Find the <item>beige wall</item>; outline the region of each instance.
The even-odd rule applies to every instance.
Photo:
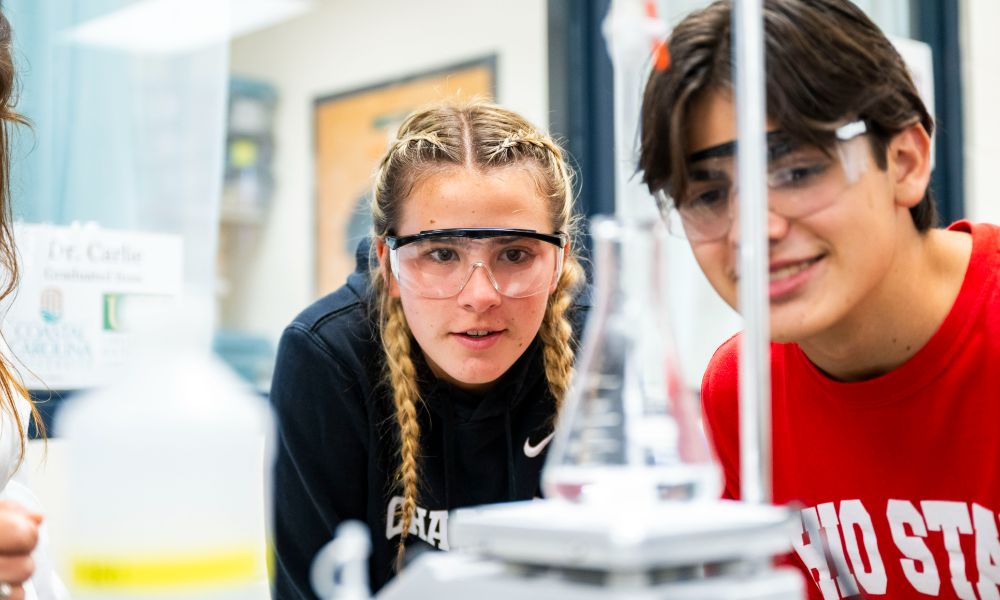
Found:
[[[276,193],[271,211],[241,279],[233,285],[233,301],[227,303],[230,320],[244,329],[276,338],[289,319],[314,298],[314,199],[312,162],[312,104],[315,98],[489,54],[498,53],[498,84],[500,101],[544,125],[548,116],[545,0],[511,0],[503,5],[478,1],[444,0],[422,3],[399,0],[317,0],[315,10],[302,17],[235,41],[232,47],[232,72],[272,81],[282,94],[277,118]],[[961,0],[966,158],[966,211],[970,219],[1000,223],[1000,200],[990,175],[1000,167],[1000,82],[991,60],[1000,53],[1000,40],[992,29],[1000,20],[1000,2],[989,0]]]
[[[1000,40],[995,29],[1000,20],[1000,3],[995,0],[963,0],[960,5],[964,107],[964,122],[966,214],[972,220],[1000,223],[1000,195],[997,183],[993,176],[1000,172],[1000,70],[997,66],[997,58],[1000,54]]]
[[[235,40],[232,46],[232,73],[268,80],[277,87],[280,96],[275,125],[276,147],[274,170],[277,185],[270,212],[259,233],[259,239],[239,277],[232,282],[231,297],[225,304],[229,324],[276,339],[289,320],[316,297],[313,288],[314,261],[314,215],[312,107],[316,98],[496,53],[498,57],[498,100],[543,126],[548,123],[546,0],[506,0],[502,3],[473,0],[435,0],[431,3],[408,0],[318,0],[310,13],[272,28]]]

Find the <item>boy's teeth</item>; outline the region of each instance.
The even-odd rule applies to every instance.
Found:
[[[486,330],[471,330],[466,332],[466,336],[467,335],[475,337],[481,337],[487,335],[489,332]]]
[[[816,259],[812,259],[769,272],[769,280],[773,282],[792,275],[803,270],[816,262]]]

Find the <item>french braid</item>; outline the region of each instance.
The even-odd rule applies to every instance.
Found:
[[[403,501],[400,506],[401,540],[397,550],[396,569],[401,569],[405,550],[404,540],[408,535],[417,503],[418,485],[418,459],[420,452],[420,428],[417,413],[417,406],[420,399],[415,367],[411,352],[411,335],[399,300],[385,296],[385,320],[381,332],[383,346],[385,350],[388,378],[392,389],[397,422],[400,434],[400,463],[397,470],[396,479],[402,487]]]
[[[559,412],[573,373],[574,351],[572,343],[573,331],[567,313],[572,304],[576,290],[585,278],[583,269],[575,257],[569,257],[565,264],[556,289],[548,303],[539,334],[543,347],[543,362],[549,390],[555,402],[554,417]]]
[[[570,253],[566,258],[556,289],[549,300],[539,333],[543,346],[543,361],[549,390],[555,402],[554,418],[557,415],[569,386],[573,371],[574,351],[572,342],[573,330],[567,315],[578,288],[585,279],[584,271],[574,254]],[[502,160],[503,153],[536,153],[540,151],[550,170],[558,175],[562,183],[556,190],[556,194],[567,194],[572,188],[571,176],[562,158],[561,151],[549,138],[536,132],[526,131],[517,131],[505,138],[491,156],[492,160]],[[568,229],[571,221],[571,202],[564,202],[558,218],[564,223],[563,228]]]
[[[394,141],[376,168],[372,198],[373,234],[379,238],[395,233],[404,202],[422,175],[440,166],[461,166],[481,170],[524,164],[534,168],[540,188],[548,202],[553,228],[572,235],[572,178],[558,145],[515,113],[482,101],[472,101],[465,104],[440,104],[414,113],[403,122]],[[417,350],[400,301],[388,294],[389,266],[384,257],[373,265],[371,278],[385,359],[384,377],[392,391],[400,444],[396,483],[401,489],[403,499],[398,516],[402,527],[397,556],[397,570],[401,565],[409,530],[418,501],[420,440],[418,409],[421,401],[413,355]],[[549,299],[539,332],[543,347],[543,362],[550,393],[555,399],[554,413],[558,411],[571,379],[573,359],[572,329],[567,315],[577,287],[583,280],[583,269],[569,247],[556,289]]]

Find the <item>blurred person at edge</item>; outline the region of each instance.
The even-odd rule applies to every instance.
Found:
[[[27,391],[20,382],[12,366],[5,357],[0,356],[0,600],[43,600],[69,598],[67,592],[55,573],[39,542],[42,520],[37,500],[26,487],[13,478],[23,463],[29,422],[33,418],[39,431],[43,431],[39,417]],[[25,119],[14,111],[16,78],[12,56],[12,31],[0,5],[0,266],[6,272],[0,292],[0,300],[7,298],[17,287],[18,273],[11,222],[11,205],[9,192],[10,142],[13,128],[27,124]]]
[[[766,59],[768,239],[774,503],[801,505],[802,529],[789,559],[809,578],[811,598],[886,597],[999,598],[1000,548],[997,513],[1000,500],[1000,230],[995,225],[959,222],[937,229],[936,210],[929,191],[931,119],[900,56],[877,26],[849,0],[764,0],[763,5]],[[736,116],[732,74],[731,3],[717,2],[688,16],[670,33],[668,67],[651,73],[643,100],[640,169],[672,228],[685,235],[703,272],[720,296],[735,309],[738,304],[739,231],[735,166]],[[725,496],[740,497],[738,437],[739,333],[719,347],[704,375],[702,392],[706,422],[725,475]]]
[[[466,506],[540,496],[540,473],[556,415],[568,385],[576,341],[587,308],[576,298],[584,275],[569,243],[574,230],[571,174],[557,143],[518,114],[483,101],[439,103],[412,113],[401,126],[374,175],[372,251],[359,246],[356,269],[343,287],[306,308],[286,329],[280,342],[271,396],[278,418],[279,437],[275,473],[275,600],[313,598],[308,572],[314,557],[344,519],[365,521],[371,533],[370,583],[378,591],[401,567],[408,550],[448,549],[448,510]]]

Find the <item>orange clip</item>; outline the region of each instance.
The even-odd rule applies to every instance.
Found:
[[[664,71],[669,67],[670,61],[669,49],[665,39],[653,43],[652,48],[652,52],[654,59],[654,67],[656,71]],[[655,0],[646,0],[645,5],[645,10],[647,17],[655,19],[657,16],[657,10]]]

